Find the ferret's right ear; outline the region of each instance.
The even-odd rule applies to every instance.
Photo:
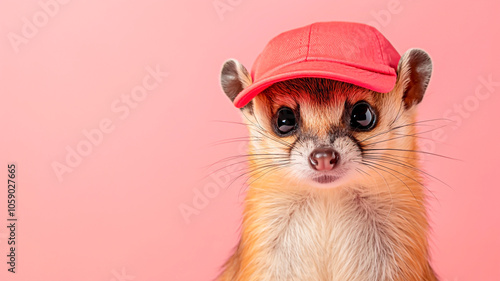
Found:
[[[250,75],[245,67],[235,59],[228,59],[224,64],[221,73],[221,85],[223,90],[228,97],[233,102],[236,97],[243,89],[252,84],[252,80]],[[241,109],[249,109],[253,106],[251,102]]]
[[[423,98],[431,77],[432,71],[432,62],[428,54],[424,51],[420,49],[411,49],[404,53],[399,62],[398,69],[398,82],[403,83],[404,87],[403,99],[406,107],[409,108],[421,102]]]

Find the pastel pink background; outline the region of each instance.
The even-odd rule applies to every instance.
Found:
[[[500,221],[498,165],[500,86],[480,90],[490,96],[479,101],[474,95],[482,76],[500,82],[499,58],[500,42],[500,1],[469,2],[420,0],[338,1],[247,1],[243,0],[169,1],[68,1],[16,51],[8,38],[9,33],[21,34],[24,16],[30,21],[43,10],[38,1],[5,0],[0,2],[1,33],[0,48],[0,158],[0,264],[0,280],[70,280],[74,281],[149,280],[212,280],[238,240],[242,195],[241,180],[227,188],[225,182],[236,177],[226,171],[213,178],[204,166],[229,156],[243,153],[237,143],[213,145],[216,141],[245,136],[245,128],[215,120],[240,121],[240,117],[219,88],[218,77],[222,61],[235,57],[249,68],[268,40],[283,31],[318,21],[338,20],[375,23],[401,53],[412,47],[424,48],[432,56],[435,67],[428,93],[420,107],[421,119],[442,118],[445,113],[453,122],[436,135],[427,134],[426,150],[461,159],[456,161],[433,157],[426,158],[425,169],[453,188],[429,179],[428,186],[438,198],[430,200],[432,252],[433,263],[442,280],[500,280]],[[18,262],[16,275],[8,273],[6,264],[7,164],[13,162],[18,165]],[[85,138],[81,131],[95,129],[105,117],[113,121],[114,129],[60,182],[51,166],[54,161],[64,163],[67,145],[74,149]],[[170,74],[124,119],[111,109],[113,102],[130,93],[148,73],[146,67],[157,67]],[[185,218],[180,211],[181,206],[192,206],[197,193],[212,190],[206,202],[198,202],[197,214]],[[213,2],[230,4],[231,9],[219,15]],[[467,107],[463,116],[450,111],[465,103]]]

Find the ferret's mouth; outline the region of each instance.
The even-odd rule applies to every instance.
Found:
[[[313,178],[313,182],[314,181],[321,184],[326,184],[331,183],[338,179],[340,177],[329,175],[324,175],[317,177]]]

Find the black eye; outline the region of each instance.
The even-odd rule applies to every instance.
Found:
[[[375,123],[376,117],[374,112],[370,105],[366,101],[361,101],[354,105],[351,113],[350,126],[354,129],[358,130],[365,131],[372,129]]]
[[[278,110],[276,124],[276,128],[278,132],[282,135],[286,135],[294,130],[297,126],[296,117],[293,110],[287,107],[283,107]]]

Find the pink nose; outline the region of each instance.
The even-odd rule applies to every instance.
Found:
[[[309,159],[310,164],[313,169],[320,171],[327,171],[332,170],[338,161],[339,157],[338,153],[332,149],[330,148],[318,148],[320,149],[316,149],[310,154]]]

